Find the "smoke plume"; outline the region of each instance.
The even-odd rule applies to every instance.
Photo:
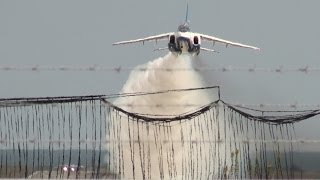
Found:
[[[143,123],[139,123],[132,119],[127,119],[120,114],[113,115],[118,118],[118,122],[114,122],[109,127],[113,127],[110,139],[116,139],[122,141],[115,147],[109,147],[110,153],[109,161],[114,162],[111,169],[122,177],[127,178],[157,178],[202,178],[215,177],[214,174],[221,174],[224,170],[212,168],[229,162],[230,158],[224,159],[227,153],[223,145],[216,149],[219,153],[220,158],[213,162],[208,163],[209,154],[212,148],[206,148],[204,144],[189,144],[184,142],[199,142],[207,140],[212,140],[215,135],[216,141],[219,137],[211,131],[217,131],[217,125],[203,116],[197,118],[197,120],[172,123],[164,123],[158,122],[158,124]],[[127,81],[122,90],[122,93],[149,92],[154,92],[172,89],[180,89],[204,87],[206,84],[196,70],[193,69],[192,63],[195,59],[189,55],[183,55],[176,56],[170,53],[168,55],[154,60],[143,65],[136,67],[136,71],[132,71]],[[172,92],[161,94],[120,98],[114,101],[114,104],[120,106],[126,111],[141,114],[148,116],[176,116],[194,111],[205,105],[218,99],[217,93],[206,90],[199,91],[177,92]],[[115,137],[118,133],[122,137]],[[210,125],[210,129],[205,127]],[[169,69],[177,69],[174,71]]]

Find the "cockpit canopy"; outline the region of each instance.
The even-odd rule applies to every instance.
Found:
[[[189,32],[190,30],[190,28],[188,24],[186,23],[184,24],[183,24],[178,27],[178,31],[181,32]]]

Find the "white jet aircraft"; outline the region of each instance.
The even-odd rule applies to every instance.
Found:
[[[212,52],[218,52],[214,50],[201,47],[201,41],[208,41],[213,42],[213,46],[215,42],[219,42],[225,44],[226,46],[230,45],[239,47],[252,49],[256,50],[260,50],[260,48],[243,44],[222,39],[212,36],[202,34],[198,33],[190,32],[190,27],[188,19],[188,7],[187,5],[186,18],[184,24],[180,25],[178,28],[178,32],[173,32],[162,34],[157,35],[144,38],[126,41],[124,41],[113,43],[113,45],[118,45],[136,43],[141,42],[144,44],[145,41],[149,41],[153,40],[155,41],[168,39],[169,41],[168,46],[169,47],[156,49],[157,50],[161,50],[168,49],[173,53],[177,55],[187,52],[193,55],[199,55],[200,51],[200,50]]]

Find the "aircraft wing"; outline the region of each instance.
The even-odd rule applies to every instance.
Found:
[[[222,39],[215,37],[202,34],[199,34],[199,35],[201,38],[203,40],[215,42],[218,42],[226,44],[226,46],[231,45],[239,47],[247,48],[256,50],[260,50],[260,48],[256,47],[243,44],[236,42],[234,42]]]
[[[164,33],[166,34],[161,34],[157,35],[144,38],[132,40],[124,41],[116,42],[112,44],[115,45],[128,44],[141,42],[144,43],[145,41],[149,41],[153,40],[157,41],[160,40],[169,39],[169,36],[174,33]]]

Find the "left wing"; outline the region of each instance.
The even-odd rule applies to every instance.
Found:
[[[144,38],[133,40],[126,41],[116,42],[112,44],[115,45],[128,44],[141,42],[145,43],[143,42],[153,40],[157,41],[158,40],[169,39],[169,36],[174,33],[164,33],[166,34],[161,34],[157,35]]]
[[[256,47],[243,44],[236,42],[234,42],[222,39],[215,37],[202,34],[199,34],[199,35],[203,41],[204,40],[215,42],[218,42],[226,44],[226,46],[231,45],[239,47],[248,48],[256,50],[260,50],[260,48]]]

